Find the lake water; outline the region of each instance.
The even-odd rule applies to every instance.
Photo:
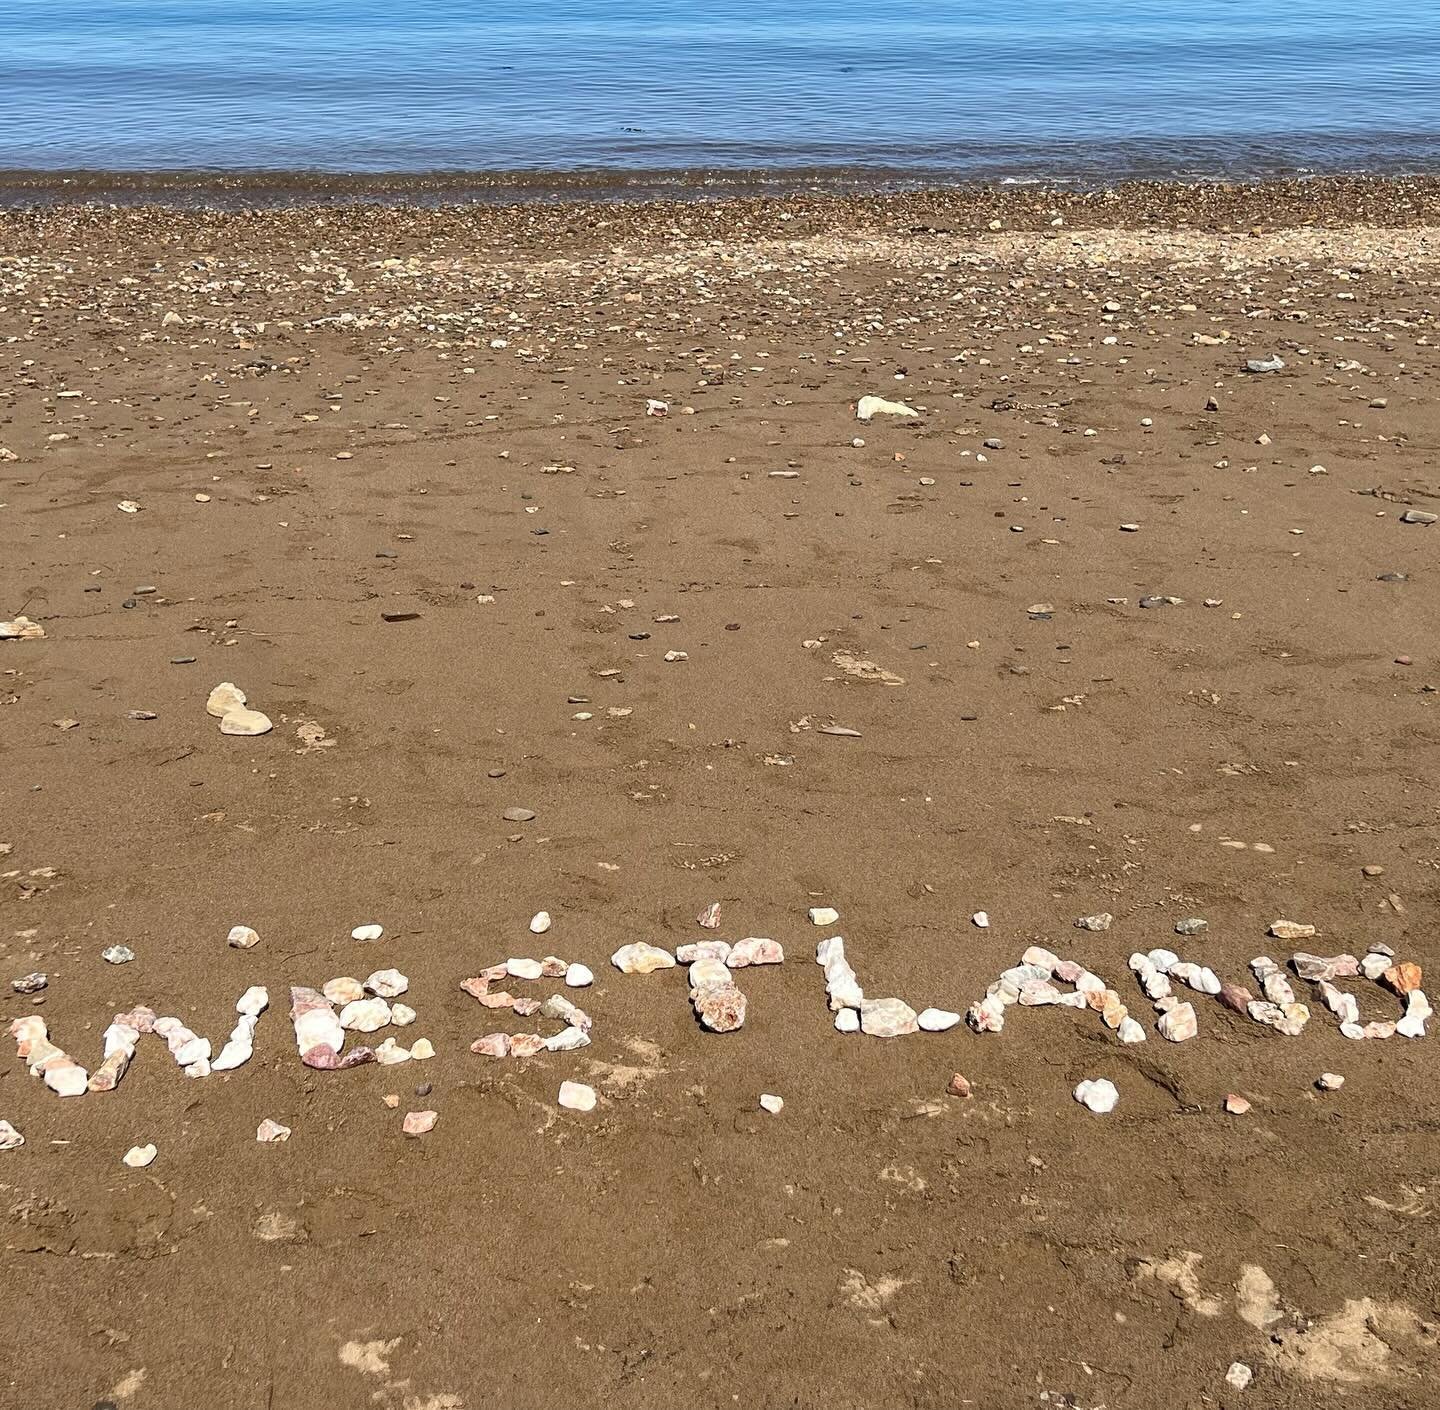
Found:
[[[1138,0],[931,0],[882,4],[845,0],[654,0],[648,4],[569,0],[0,0],[0,169],[122,171],[195,169],[354,172],[862,170],[989,179],[1262,174],[1293,170],[1433,170],[1440,166],[1440,0],[1256,0],[1207,4]]]

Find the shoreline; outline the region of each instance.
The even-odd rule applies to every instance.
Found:
[[[967,178],[938,170],[912,171],[877,167],[846,169],[523,171],[342,174],[319,171],[50,171],[0,170],[0,215],[113,206],[218,213],[350,208],[437,211],[519,206],[712,205],[744,202],[843,203],[937,206],[962,217],[966,212],[1006,208],[1021,216],[1039,203],[1082,218],[1101,208],[1109,219],[1127,206],[1161,205],[1169,219],[1222,219],[1227,205],[1246,205],[1258,199],[1273,201],[1293,219],[1317,203],[1327,218],[1379,219],[1385,213],[1440,212],[1440,172],[1280,172],[1241,178],[1205,175],[1119,180],[1027,177]]]

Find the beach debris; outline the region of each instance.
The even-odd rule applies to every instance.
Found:
[[[282,1143],[288,1140],[292,1133],[291,1128],[268,1118],[261,1121],[257,1127],[256,1134],[256,1141],[260,1143]]]
[[[134,952],[130,947],[123,945],[112,945],[101,951],[101,958],[106,962],[113,965],[121,965],[132,961],[136,958]]]
[[[957,1072],[952,1074],[946,1089],[948,1094],[963,1098],[969,1098],[972,1094],[973,1089],[970,1081],[962,1074]]]
[[[808,917],[811,923],[818,927],[827,927],[839,923],[839,911],[831,907],[811,907],[808,911]]]
[[[552,918],[548,911],[541,910],[532,917],[529,923],[529,929],[532,934],[543,934],[549,931],[552,925]]]
[[[1273,355],[1267,359],[1248,359],[1245,365],[1246,371],[1253,374],[1260,374],[1277,372],[1283,370],[1287,364],[1277,355]]]
[[[705,907],[696,917],[697,924],[701,927],[708,930],[719,929],[721,913],[721,902],[715,901]]]
[[[1234,1093],[1230,1093],[1225,1097],[1223,1105],[1226,1112],[1233,1115],[1243,1115],[1251,1111],[1251,1104],[1244,1096]]]
[[[1109,913],[1099,913],[1092,915],[1079,917],[1075,922],[1075,926],[1080,929],[1093,932],[1102,932],[1110,930],[1114,917]]]
[[[433,1110],[409,1111],[402,1120],[402,1131],[405,1136],[417,1137],[427,1133],[434,1128],[438,1120],[438,1113]]]
[[[759,1107],[771,1114],[778,1114],[783,1110],[784,1102],[782,1098],[777,1095],[762,1093],[759,1098]]]
[[[1083,1079],[1074,1090],[1074,1098],[1093,1112],[1099,1114],[1106,1114],[1113,1111],[1118,1102],[1118,1090],[1109,1079]]]
[[[563,1081],[560,1086],[558,1100],[560,1106],[580,1112],[588,1112],[593,1110],[597,1103],[597,1096],[593,1088],[586,1084],[570,1081]]]
[[[624,974],[649,974],[661,969],[676,967],[676,960],[669,952],[644,942],[633,942],[618,949],[611,957],[612,964]]]
[[[364,942],[379,940],[384,933],[382,925],[375,923],[366,923],[353,928],[350,933],[352,939]]]
[[[87,1089],[88,1074],[63,1051],[49,1041],[46,1022],[39,1014],[30,1014],[12,1021],[8,1032],[17,1042],[17,1058],[26,1062],[32,1075],[41,1077],[47,1087],[62,1097],[83,1095]]]
[[[0,621],[0,640],[24,640],[43,639],[46,635],[44,627],[23,615],[19,615],[10,621]]]
[[[18,1148],[25,1144],[25,1138],[8,1120],[0,1119],[0,1151],[6,1151]]]
[[[930,1032],[945,1032],[961,1023],[961,1014],[931,1007],[923,1010],[918,1014],[917,1023],[920,1030]]]
[[[297,1046],[302,1061],[305,1065],[318,1070],[342,1070],[374,1060],[374,1052],[365,1046],[355,1049],[341,1057],[345,1031],[330,1002],[312,987],[291,986],[291,1013]]]
[[[396,997],[407,992],[409,987],[409,978],[395,968],[372,972],[366,979],[363,986],[364,990],[384,1000]]]
[[[27,995],[36,993],[48,988],[48,975],[43,972],[35,972],[11,981],[11,988],[16,994]]]
[[[592,971],[583,964],[576,962],[567,966],[564,976],[564,981],[567,987],[574,988],[581,988],[590,986],[595,981]]]
[[[122,1158],[124,1165],[133,1168],[147,1168],[156,1158],[158,1153],[156,1145],[152,1143],[130,1148]]]
[[[251,986],[236,1003],[236,1012],[240,1017],[219,1054],[210,1064],[212,1071],[232,1070],[246,1063],[253,1054],[253,1040],[259,1016],[269,1005],[268,990],[261,986]],[[122,1016],[117,1016],[118,1023]]]
[[[861,1031],[868,1035],[886,1038],[901,1036],[919,1031],[918,1015],[911,1007],[898,998],[884,998],[875,1000],[862,1000],[859,1006]]]
[[[918,417],[920,413],[903,402],[892,401],[873,395],[867,395],[860,398],[856,406],[856,419],[868,423],[875,415],[888,415]]]
[[[236,925],[231,928],[227,936],[227,943],[230,947],[243,950],[252,949],[260,943],[260,935],[252,928],[245,925]]]
[[[245,707],[247,703],[247,695],[232,682],[225,681],[214,687],[207,698],[206,712],[213,717],[222,719],[226,714]]]
[[[1337,1091],[1344,1085],[1345,1079],[1343,1075],[1330,1072],[1322,1072],[1316,1082],[1316,1086],[1323,1091]]]
[[[1226,1372],[1225,1381],[1233,1389],[1237,1391],[1243,1391],[1248,1388],[1253,1378],[1253,1370],[1245,1363],[1237,1361],[1231,1363]]]

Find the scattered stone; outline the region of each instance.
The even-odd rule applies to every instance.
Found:
[[[133,721],[151,721],[158,718],[157,713],[151,710],[137,709],[127,711],[127,718]]]
[[[716,929],[720,926],[721,904],[718,900],[706,906],[696,917],[697,924],[703,928],[710,930]]]
[[[1253,374],[1260,374],[1276,372],[1283,370],[1286,364],[1277,354],[1268,359],[1251,359],[1246,362],[1246,370]]]
[[[134,960],[135,955],[132,949],[124,945],[113,945],[101,951],[101,958],[106,962],[113,965],[125,964]]]
[[[323,986],[321,991],[327,1000],[335,1004],[343,1005],[363,999],[365,995],[365,988],[357,979],[347,976],[330,979]]]
[[[583,964],[576,962],[567,966],[563,980],[568,988],[581,988],[590,986],[594,981],[594,976],[590,969]]]
[[[222,682],[211,691],[207,699],[206,712],[213,717],[222,719],[227,714],[245,707],[247,703],[247,695],[232,682]]]
[[[842,1008],[836,1014],[834,1025],[837,1031],[848,1033],[858,1032],[860,1028],[860,1017],[858,1011],[853,1008]]]
[[[1317,1080],[1316,1084],[1319,1089],[1325,1091],[1337,1091],[1343,1086],[1345,1079],[1342,1075],[1324,1071]]]
[[[1192,1004],[1186,1002],[1178,1004],[1162,1015],[1157,1025],[1158,1029],[1162,1036],[1173,1042],[1181,1042],[1195,1036],[1198,1030],[1196,1015]]]
[[[1208,923],[1204,918],[1192,917],[1178,921],[1174,927],[1175,933],[1184,936],[1193,936],[1205,932],[1208,928]]]
[[[402,1131],[405,1136],[418,1137],[433,1130],[438,1120],[438,1113],[432,1110],[409,1111],[402,1120]]]
[[[810,907],[808,913],[809,919],[812,924],[821,927],[831,926],[839,922],[839,913],[836,909],[829,907]]]
[[[542,910],[536,913],[532,918],[529,924],[530,932],[537,935],[548,932],[552,924],[552,918],[547,911]]]
[[[1109,913],[1100,913],[1078,918],[1075,923],[1076,927],[1087,931],[1096,932],[1108,931],[1113,923],[1113,916]]]
[[[1251,1103],[1241,1095],[1235,1093],[1231,1093],[1226,1096],[1224,1103],[1224,1108],[1230,1115],[1243,1115],[1251,1111]]]
[[[527,822],[535,819],[537,815],[533,810],[523,807],[510,807],[505,809],[501,815],[503,820],[514,822]]]
[[[558,1100],[560,1106],[581,1112],[593,1111],[597,1103],[597,1097],[593,1088],[585,1084],[566,1080],[560,1086]]]
[[[0,640],[20,640],[43,639],[46,634],[44,628],[24,615],[20,615],[9,621],[0,621]]]
[[[1408,509],[1400,515],[1401,522],[1408,524],[1430,525],[1440,522],[1440,516],[1435,513],[1413,509]]]
[[[369,1033],[389,1025],[391,1018],[390,1005],[379,997],[352,1001],[344,1006],[339,1015],[340,1026],[345,1030]]]
[[[971,916],[972,924],[981,929],[989,929],[991,923],[987,912],[983,911],[978,911]]]
[[[156,1159],[158,1153],[157,1148],[153,1143],[142,1146],[131,1147],[122,1158],[124,1164],[132,1168],[146,1168]]]
[[[392,968],[373,972],[365,979],[363,989],[383,999],[393,998],[408,991],[409,984],[408,977],[396,969]]]
[[[771,1114],[777,1114],[785,1107],[782,1097],[766,1093],[760,1095],[759,1102],[760,1107]]]
[[[1113,1111],[1118,1101],[1118,1091],[1110,1079],[1087,1079],[1080,1082],[1074,1090],[1074,1098],[1093,1112],[1100,1114],[1106,1114]]]
[[[972,1083],[963,1075],[957,1072],[952,1075],[947,1087],[947,1092],[951,1095],[963,1098],[969,1098],[972,1094]]]
[[[417,1039],[410,1047],[409,1052],[411,1059],[418,1061],[429,1060],[435,1056],[435,1049],[431,1041],[425,1038]]]
[[[730,970],[753,966],[784,963],[783,947],[776,940],[760,937],[747,937],[737,942],[723,958]]]
[[[34,972],[11,982],[11,988],[15,993],[25,995],[33,994],[44,990],[48,985],[48,974],[41,972]]]
[[[7,1120],[0,1119],[0,1151],[6,1151],[18,1148],[25,1144],[25,1137]]]
[[[256,1141],[260,1143],[282,1143],[288,1140],[292,1133],[291,1128],[267,1118],[258,1125],[256,1133]]]
[[[358,941],[366,942],[380,939],[384,932],[382,925],[375,923],[367,923],[356,927],[351,932],[351,938]]]
[[[533,958],[521,957],[513,957],[505,960],[505,970],[509,977],[525,980],[535,980],[541,978],[543,967],[541,963]]]
[[[231,736],[260,736],[273,730],[271,719],[261,712],[242,707],[231,711],[224,715],[220,722],[220,733]]]
[[[87,1089],[88,1074],[64,1052],[49,1041],[46,1022],[39,1014],[29,1014],[10,1023],[9,1034],[17,1041],[17,1057],[26,1063],[32,1075],[41,1077],[47,1087],[61,1097],[83,1095]]]
[[[729,980],[722,982],[709,982],[693,986],[689,995],[697,1015],[704,1026],[715,1032],[732,1032],[743,1026],[747,1007],[746,996]],[[701,961],[700,964],[718,964],[714,961]],[[727,973],[721,965],[721,973]]]
[[[1315,926],[1281,919],[1274,921],[1269,928],[1268,934],[1273,937],[1288,941],[1292,941],[1311,938],[1318,934]]]
[[[260,943],[260,936],[253,928],[243,925],[237,925],[231,928],[227,936],[227,943],[230,947],[243,950],[252,949]]]
[[[877,396],[870,395],[859,398],[856,410],[856,419],[867,423],[876,415],[889,415],[917,417],[921,414],[903,402],[890,401]]]
[[[1253,1378],[1253,1370],[1246,1364],[1238,1361],[1232,1363],[1227,1370],[1225,1377],[1226,1383],[1237,1391],[1244,1391],[1250,1384]]]

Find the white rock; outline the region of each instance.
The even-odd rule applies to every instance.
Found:
[[[408,1049],[399,1045],[393,1037],[388,1037],[374,1048],[375,1060],[382,1065],[394,1065],[410,1061],[412,1056]]]
[[[591,1041],[589,1034],[581,1028],[572,1025],[565,1028],[558,1033],[544,1039],[544,1046],[547,1051],[556,1052],[571,1051],[588,1045]]]
[[[536,913],[532,918],[529,924],[530,932],[538,935],[548,932],[552,925],[552,918],[547,911],[542,910]]]
[[[343,1005],[363,999],[365,995],[365,989],[359,981],[350,976],[340,976],[327,981],[321,991],[326,999],[335,1004]]]
[[[1116,1031],[1117,1039],[1123,1043],[1132,1044],[1146,1041],[1147,1035],[1144,1028],[1132,1017],[1128,1016],[1120,1022]]]
[[[1321,1090],[1328,1091],[1338,1090],[1343,1086],[1345,1079],[1342,1075],[1329,1072],[1323,1072],[1317,1080],[1317,1085]]]
[[[243,925],[235,925],[229,932],[227,938],[227,944],[231,947],[244,950],[253,948],[260,943],[260,937],[256,931],[250,927]]]
[[[355,927],[351,932],[351,938],[358,941],[374,941],[380,939],[384,932],[382,926],[374,923],[368,923]]]
[[[1113,1111],[1118,1101],[1118,1092],[1113,1083],[1107,1079],[1087,1079],[1078,1084],[1074,1091],[1074,1098],[1096,1114],[1106,1114]]]
[[[25,1137],[7,1120],[0,1120],[0,1151],[15,1149],[25,1144]]]
[[[267,1118],[258,1125],[256,1133],[256,1141],[262,1143],[277,1143],[286,1141],[292,1133],[290,1128]]]
[[[248,700],[245,693],[232,682],[222,682],[211,691],[206,703],[206,710],[209,715],[216,718],[222,718],[233,710],[244,708]]]
[[[593,1088],[585,1084],[571,1081],[563,1081],[559,1089],[558,1102],[563,1107],[582,1112],[592,1111],[597,1103],[597,1097]]]
[[[132,1147],[122,1158],[124,1164],[132,1168],[142,1168],[147,1167],[156,1159],[158,1152],[154,1143],[143,1146]]]
[[[583,964],[577,962],[569,965],[566,970],[564,980],[567,987],[574,988],[581,988],[590,986],[594,981],[594,976],[590,969]]]
[[[648,974],[660,969],[675,967],[676,961],[670,953],[643,942],[633,942],[618,949],[611,957],[612,964],[624,974]]]
[[[1226,1383],[1237,1391],[1243,1391],[1249,1386],[1253,1378],[1253,1370],[1246,1364],[1238,1361],[1230,1364],[1225,1377]]]
[[[1089,931],[1096,932],[1108,931],[1113,922],[1113,916],[1109,913],[1100,913],[1091,915],[1079,917],[1075,922],[1076,927]]]
[[[1405,1015],[1396,1025],[1395,1032],[1407,1038],[1420,1038],[1425,1036],[1425,1026],[1434,1011],[1422,989],[1413,989],[1407,996],[1407,1005]]]
[[[868,395],[860,398],[857,404],[856,419],[868,423],[876,414],[916,417],[921,414],[905,403],[887,400],[878,396]]]
[[[986,929],[990,928],[990,919],[987,912],[983,911],[978,911],[972,915],[972,922],[977,928]]]
[[[227,712],[220,720],[220,733],[231,736],[257,736],[270,732],[273,728],[271,720],[261,712],[242,707]]]
[[[960,1023],[961,1017],[959,1013],[932,1008],[927,1008],[918,1015],[918,1025],[923,1031],[936,1032],[947,1031]]]
[[[860,1030],[860,1016],[855,1008],[843,1008],[835,1015],[834,1026],[839,1032],[852,1033]]]
[[[533,980],[541,978],[542,968],[540,961],[526,957],[513,957],[507,959],[505,963],[507,973],[510,977],[525,980]]]
[[[1312,938],[1317,934],[1316,927],[1312,925],[1282,919],[1273,921],[1268,931],[1270,936],[1288,941]]]
[[[348,1031],[373,1032],[389,1024],[391,1020],[390,1005],[381,997],[354,1001],[345,1005],[340,1012],[339,1019],[342,1028]]]
[[[783,1099],[776,1095],[766,1093],[761,1095],[759,1099],[759,1105],[766,1111],[772,1114],[778,1114],[784,1107]]]
[[[809,919],[813,925],[824,927],[838,923],[839,917],[839,911],[831,907],[810,907],[808,913]]]
[[[424,1037],[415,1041],[409,1048],[409,1054],[412,1059],[418,1061],[427,1060],[435,1056],[435,1049],[431,1041]]]
[[[407,976],[396,969],[391,968],[371,973],[364,982],[364,989],[383,999],[393,998],[407,992],[409,983]]]
[[[396,1003],[391,1006],[391,1023],[396,1026],[408,1026],[416,1020],[417,1015],[414,1009],[403,1003]]]

